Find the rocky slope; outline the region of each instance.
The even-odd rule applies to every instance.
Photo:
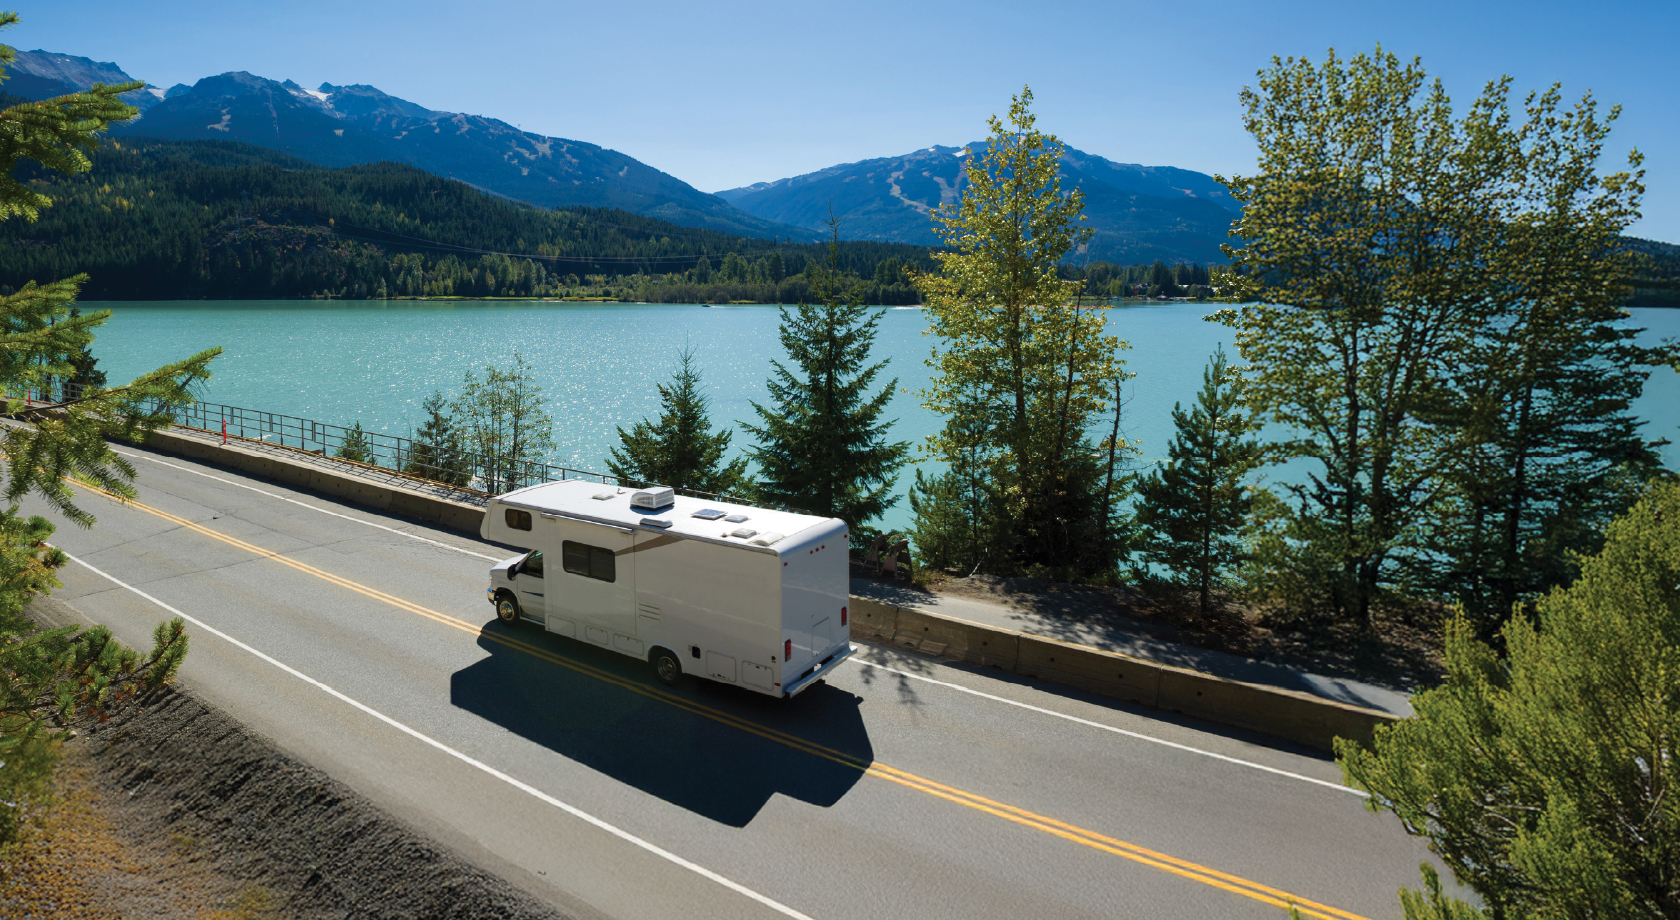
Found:
[[[38,50],[17,51],[8,71],[9,78],[4,85],[6,93],[32,100],[50,98],[84,90],[97,83],[109,85],[130,82],[135,80],[113,62],[96,62],[88,58]],[[144,111],[163,100],[165,91],[150,85],[123,95],[124,100]]]

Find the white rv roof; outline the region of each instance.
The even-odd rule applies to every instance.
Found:
[[[782,545],[791,545],[789,538],[802,531],[835,519],[676,494],[673,505],[652,511],[631,506],[631,496],[639,490],[578,480],[543,483],[498,496],[496,500],[518,507],[602,522],[646,531],[763,548],[750,542],[773,534],[781,537],[768,545],[773,553]]]

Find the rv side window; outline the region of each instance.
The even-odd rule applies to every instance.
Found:
[[[531,512],[509,508],[505,512],[505,521],[508,527],[516,530],[527,531],[532,530],[532,517]]]
[[[612,550],[572,541],[562,541],[563,567],[566,572],[609,582],[616,581],[616,561]]]
[[[544,573],[543,555],[541,551],[533,551],[526,558],[519,568],[519,574],[529,575],[538,578],[542,578]]]

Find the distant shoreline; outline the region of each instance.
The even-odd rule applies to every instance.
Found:
[[[98,303],[203,302],[208,303],[281,301],[301,303],[361,303],[416,302],[578,303],[648,305],[656,302],[597,297],[443,296],[407,295],[381,298],[299,297],[175,297],[111,299],[91,299],[83,302]],[[1176,304],[1215,305],[1222,301],[1185,298],[1103,298],[1089,300],[1086,305],[1122,306]],[[713,306],[791,306],[795,304],[768,301],[737,301],[694,302],[690,305]],[[923,304],[872,304],[865,307],[886,309],[923,308]]]

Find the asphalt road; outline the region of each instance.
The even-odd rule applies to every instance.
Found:
[[[197,693],[486,869],[584,916],[651,918],[1280,918],[1291,899],[1309,916],[1347,920],[1399,916],[1396,889],[1416,883],[1426,849],[1340,784],[1335,763],[1246,735],[1055,687],[861,644],[858,659],[798,698],[784,702],[705,682],[665,690],[644,663],[529,628],[503,628],[485,599],[486,567],[507,550],[180,459],[122,446],[140,470],[140,504],[127,506],[78,488],[99,523],[92,531],[62,523],[54,541],[74,557],[57,597],[134,645],[148,646],[151,629],[175,610],[190,618],[191,650],[180,678]]]

